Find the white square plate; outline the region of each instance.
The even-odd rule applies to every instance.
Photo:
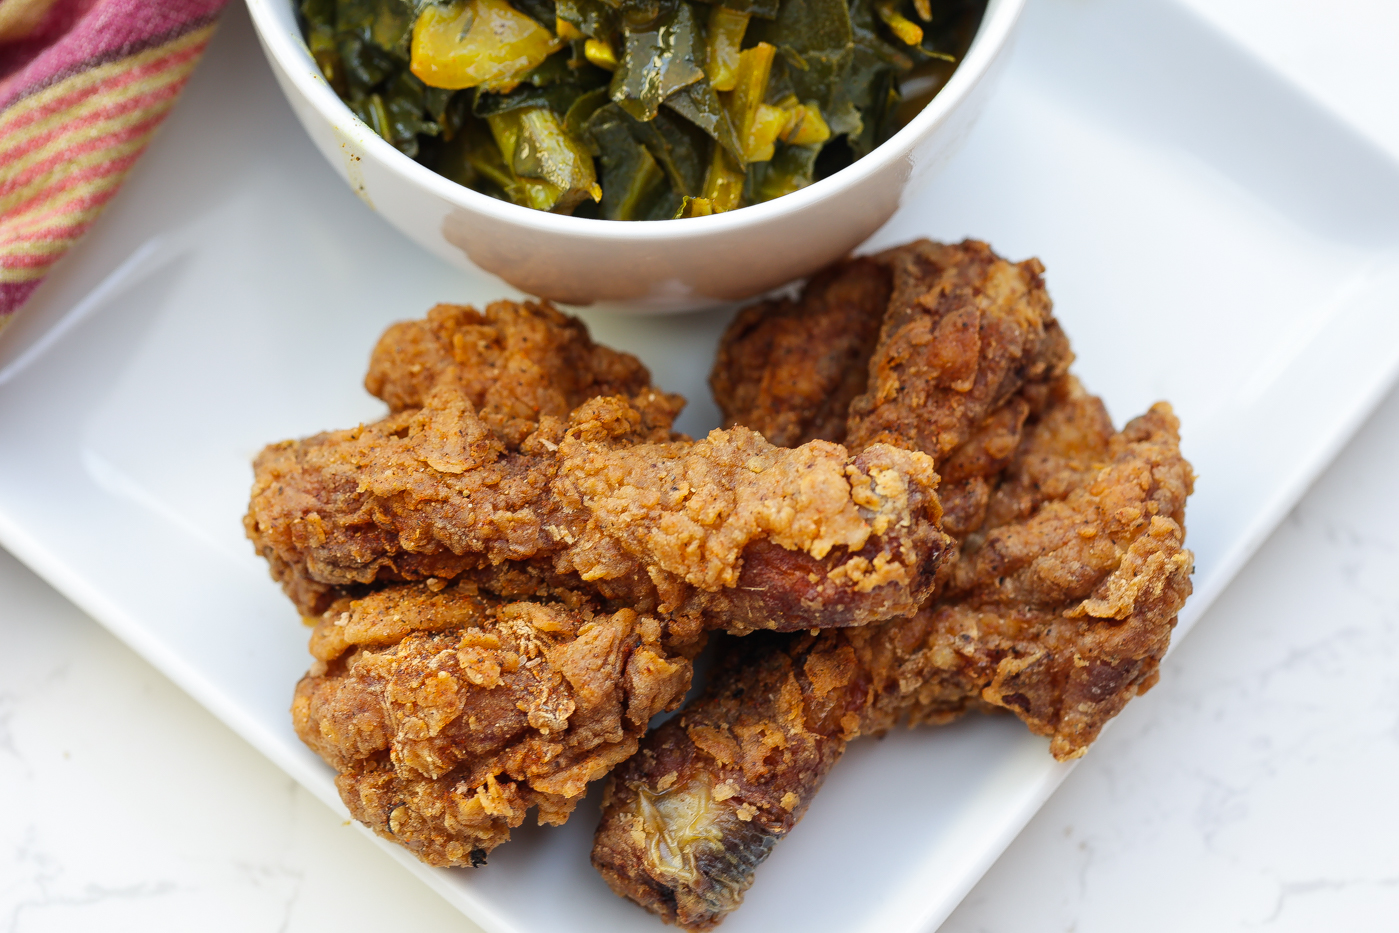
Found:
[[[326,767],[293,736],[287,711],[293,685],[307,664],[306,633],[241,534],[252,457],[265,442],[378,417],[382,407],[357,388],[371,344],[388,321],[422,314],[436,300],[484,302],[509,293],[495,282],[467,277],[420,252],[376,217],[321,163],[278,94],[241,8],[233,8],[184,99],[105,217],[0,339],[0,541],[330,805],[343,813]],[[1042,256],[1059,315],[1079,352],[1078,372],[1121,422],[1163,396],[1175,403],[1200,480],[1189,510],[1189,544],[1197,553],[1196,591],[1176,633],[1182,636],[1383,394],[1399,362],[1399,169],[1170,0],[1035,0],[1005,83],[959,157],[876,238],[881,246],[919,236],[985,238],[1008,257]],[[724,930],[913,931],[936,927],[1068,772],[1016,720],[984,717],[853,746],[799,827],[762,868],[746,903]],[[561,829],[525,828],[480,870],[429,870],[388,844],[384,848],[489,931],[657,930],[657,921],[611,895],[587,863],[595,801]],[[640,354],[664,386],[693,400],[679,427],[701,433],[718,420],[703,381],[728,312],[645,319],[584,312],[599,340]]]

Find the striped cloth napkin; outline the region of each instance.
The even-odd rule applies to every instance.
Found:
[[[215,20],[225,0],[0,0],[0,331],[62,256],[81,237],[114,194],[170,109],[211,37]]]

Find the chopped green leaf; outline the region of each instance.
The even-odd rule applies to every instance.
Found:
[[[674,94],[666,100],[665,105],[701,129],[737,158],[741,157],[741,151],[730,115],[710,83],[704,80],[691,85]]]
[[[624,48],[610,86],[611,98],[636,119],[647,121],[655,118],[663,101],[677,91],[704,78],[701,64],[705,53],[702,35],[692,5],[684,0],[666,0],[655,18],[639,26],[624,26]]]
[[[612,219],[657,220],[727,211],[789,194],[873,151],[944,86],[975,36],[987,0],[294,0],[309,51],[332,88],[361,120],[402,152],[456,182],[527,207]]]
[[[607,40],[617,31],[618,25],[617,11],[600,0],[557,0],[556,7],[557,17],[570,24],[586,37]]]
[[[598,152],[602,173],[603,198],[599,206],[600,217],[616,220],[656,219],[672,215],[681,202],[649,149],[634,137],[631,127],[631,118],[614,103],[598,110],[588,122],[588,131]]]
[[[813,183],[816,159],[820,151],[820,146],[802,146],[779,144],[772,160],[755,166],[749,171],[747,199],[753,204],[774,199],[808,186]]]

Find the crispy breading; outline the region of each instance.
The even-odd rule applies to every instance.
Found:
[[[969,240],[957,245],[943,245],[924,240],[900,247],[874,257],[892,270],[893,290],[869,369],[867,390],[850,403],[846,438],[854,450],[878,441],[931,454],[939,464],[978,430],[988,416],[1028,384],[1047,382],[1066,371],[1072,357],[1042,281],[1043,266],[1034,258],[1015,265],[998,257],[985,243]]]
[[[814,277],[797,300],[785,299],[762,302],[742,310],[723,335],[709,381],[726,426],[742,425],[759,432],[777,446],[794,447],[813,439],[843,442],[849,402],[866,389],[868,366],[892,287],[888,265],[865,257],[838,263]]]
[[[1036,410],[1029,393],[1022,390],[990,414],[962,446],[958,447],[947,457],[942,466],[947,478],[940,484],[940,498],[944,505],[944,530],[954,539],[954,548],[960,549],[962,540],[984,525],[993,492],[1000,480],[1001,473],[1019,446],[1026,421]],[[955,554],[943,564],[944,574],[950,572],[955,564]]]
[[[1073,427],[1073,418],[1050,419],[1027,437],[1017,464],[1060,442],[1059,474],[1067,484],[1044,492],[1027,516],[981,531],[977,541],[967,541],[946,592],[906,626],[888,623],[891,640],[906,640],[919,626],[928,632],[868,715],[863,731],[880,731],[904,716],[912,722],[943,721],[975,701],[1012,710],[1038,734],[1051,737],[1050,752],[1061,761],[1082,756],[1106,723],[1134,696],[1154,685],[1177,615],[1190,592],[1193,557],[1184,547],[1184,504],[1193,487],[1193,472],[1179,452],[1178,423],[1167,404],[1160,403],[1109,438],[1102,461],[1084,463],[1075,456],[1079,437],[1050,439],[1055,428]],[[1081,401],[1069,392],[1061,406]]]
[[[632,753],[651,716],[677,705],[689,686],[695,643],[675,644],[660,621],[625,608],[609,614],[575,593],[519,602],[487,595],[470,585],[436,586],[421,583],[394,585],[357,600],[341,599],[318,621],[310,644],[317,663],[297,687],[293,708],[294,725],[300,737],[338,771],[337,787],[354,817],[434,866],[477,864],[537,807],[540,823],[563,823],[588,785]]]
[[[682,926],[705,930],[738,905],[759,863],[799,817],[851,737],[885,731],[903,719],[911,724],[945,722],[970,709],[1006,708],[1050,740],[1050,752],[1061,759],[1078,757],[1131,698],[1154,684],[1176,617],[1190,591],[1191,554],[1183,548],[1183,512],[1193,475],[1178,450],[1177,422],[1161,403],[1104,443],[1103,458],[1088,465],[1069,455],[1062,466],[1073,485],[1041,497],[1028,515],[987,531],[968,544],[940,598],[909,618],[811,635],[745,639],[712,676],[705,694],[644,742],[640,753],[614,772],[593,852],[593,862],[615,890]],[[1041,423],[1031,427],[1010,472],[1035,458],[1042,474],[1051,450],[1080,451],[1082,436],[1054,436],[1054,427],[1080,426],[1076,417],[1055,418],[1053,406]],[[1088,398],[1068,388],[1057,393],[1058,405],[1083,406]]]
[[[458,389],[439,385],[422,409],[408,409],[375,424],[268,447],[259,458],[246,529],[304,610],[314,611],[339,586],[454,576],[512,562],[527,562],[581,583],[603,582],[609,595],[644,611],[701,615],[714,627],[795,629],[861,623],[910,612],[929,594],[945,544],[930,457],[878,444],[851,458],[841,446],[818,440],[796,449],[780,449],[748,429],[717,430],[698,442],[668,437],[669,398],[658,395],[591,399],[564,421],[547,415],[516,451],[508,450]]]
[[[438,304],[423,319],[396,323],[386,330],[373,351],[364,387],[387,403],[393,413],[424,406],[434,390],[443,386],[458,389],[507,447],[517,447],[545,417],[567,419],[569,413],[592,397],[617,395],[632,397],[654,388],[648,371],[634,356],[594,344],[581,320],[562,313],[548,303],[496,301],[481,312],[469,306]]]
[[[1025,418],[1044,406],[1047,388],[1067,371],[1073,355],[1053,313],[1036,259],[1014,265],[996,256],[985,243],[969,240],[951,247],[922,240],[875,255],[842,261],[814,277],[797,300],[764,301],[741,311],[724,335],[710,381],[726,423],[747,425],[782,447],[816,439],[851,441],[852,450],[877,439],[938,457],[945,530],[956,540],[981,525],[994,478],[1016,448]]]
[[[871,256],[841,261],[813,278],[798,299],[763,302],[742,310],[723,336],[710,383],[727,424],[747,425],[783,447],[817,438],[847,442],[854,450],[878,441],[927,452],[940,461],[982,427],[989,415],[1029,386],[1044,385],[1065,374],[1073,356],[1052,311],[1038,259],[1012,264],[997,256],[986,243],[970,240],[952,246],[921,240]]]
[[[717,666],[702,697],[644,738],[641,750],[615,770],[605,789],[602,818],[592,846],[592,863],[612,888],[669,922],[693,929],[709,929],[740,904],[756,869],[804,813],[816,790],[858,729],[871,687],[868,672],[843,636],[889,623],[855,629],[829,630],[830,638],[756,633],[738,641]]]
[[[1161,404],[1116,434],[1102,405],[1065,372],[1073,356],[1052,315],[1035,260],[1012,267],[977,242],[948,247],[923,242],[882,254],[896,282],[878,342],[868,359],[869,391],[852,403],[846,436],[926,446],[943,474],[944,527],[954,539],[934,600],[915,614],[856,629],[744,639],[713,672],[705,694],[643,742],[641,751],[612,775],[593,853],[594,864],[614,889],[672,922],[698,930],[712,927],[740,902],[758,864],[794,824],[852,737],[885,731],[903,719],[911,724],[945,722],[970,709],[1008,709],[1047,737],[1056,758],[1076,758],[1131,697],[1149,688],[1190,585],[1191,554],[1183,549],[1184,507],[1194,476],[1179,452],[1177,419]],[[751,354],[745,378],[759,386],[765,365],[785,366],[781,352]],[[762,331],[763,320],[739,317],[748,334]],[[786,403],[768,394],[771,410]],[[770,410],[765,423],[785,423]]]
[[[294,602],[318,618],[310,646],[317,662],[298,687],[293,713],[298,734],[340,772],[336,783],[354,816],[434,865],[476,864],[537,806],[540,823],[564,822],[586,788],[636,750],[649,717],[680,702],[706,629],[767,630],[734,642],[702,697],[648,738],[610,779],[592,859],[612,887],[669,920],[698,930],[715,925],[741,901],[759,863],[798,820],[850,739],[907,724],[944,722],[970,709],[1008,709],[1049,740],[1055,757],[1076,758],[1131,697],[1149,688],[1190,585],[1183,510],[1193,479],[1169,407],[1160,404],[1116,434],[1102,405],[1066,374],[1073,355],[1053,315],[1036,260],[1011,265],[974,240],[948,246],[922,241],[820,273],[796,301],[768,302],[741,313],[725,336],[710,382],[731,426],[696,442],[670,432],[683,400],[660,392],[636,359],[592,344],[582,324],[546,305],[437,306],[425,320],[394,325],[376,348],[365,386],[391,406],[383,422],[270,446],[260,457],[246,529]]]
[[[993,476],[995,486],[988,496],[985,513],[967,538],[965,546],[974,549],[980,540],[974,530],[996,528],[1028,516],[1045,501],[1062,499],[1085,484],[1101,464],[1108,461],[1115,430],[1101,399],[1086,393],[1078,379],[1067,375],[1034,392],[1035,400],[1029,406],[1035,413],[1012,460]],[[943,468],[956,475],[954,463],[963,455],[961,450],[943,464]]]

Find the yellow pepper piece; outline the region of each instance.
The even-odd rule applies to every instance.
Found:
[[[610,71],[616,71],[618,63],[615,53],[607,41],[591,38],[586,41],[584,49],[585,58],[597,67]]]
[[[904,17],[895,10],[893,3],[887,2],[878,3],[875,8],[878,15],[884,21],[899,40],[910,46],[919,46],[923,38],[923,32],[921,27]]]
[[[411,72],[430,87],[458,89],[482,86],[492,90],[509,90],[526,74],[564,44],[532,18],[516,10],[505,0],[459,0],[445,7],[430,4],[424,8],[414,25],[411,43]]]
[[[556,17],[555,28],[556,35],[561,39],[568,41],[574,41],[586,39],[584,34],[580,31],[571,23],[561,18]]]
[[[705,71],[713,88],[718,91],[731,91],[739,80],[739,59],[742,40],[750,19],[750,14],[736,12],[715,4],[711,9],[708,21],[707,60]]]
[[[930,0],[914,0],[914,4],[917,15],[925,22],[932,20],[932,10]]]
[[[831,132],[818,107],[814,102],[799,103],[793,95],[779,105],[786,115],[786,122],[779,134],[779,138],[790,145],[805,146],[823,144],[831,138]]]
[[[716,211],[708,199],[701,197],[687,197],[683,198],[681,207],[673,219],[679,219],[712,215]]]
[[[767,161],[773,157],[776,138],[788,121],[788,115],[781,109],[763,102],[776,49],[768,43],[760,43],[752,48],[742,51],[739,57],[738,80],[728,102],[731,119],[735,127],[744,162]]]
[[[722,147],[716,145],[711,162],[706,172],[703,188],[702,199],[706,201],[711,211],[715,213],[733,210],[741,206],[744,184],[746,176],[744,168],[736,163]]]
[[[758,106],[747,133],[743,138],[746,158],[751,162],[769,160],[774,156],[776,140],[788,123],[788,114],[780,108],[764,103]]]

